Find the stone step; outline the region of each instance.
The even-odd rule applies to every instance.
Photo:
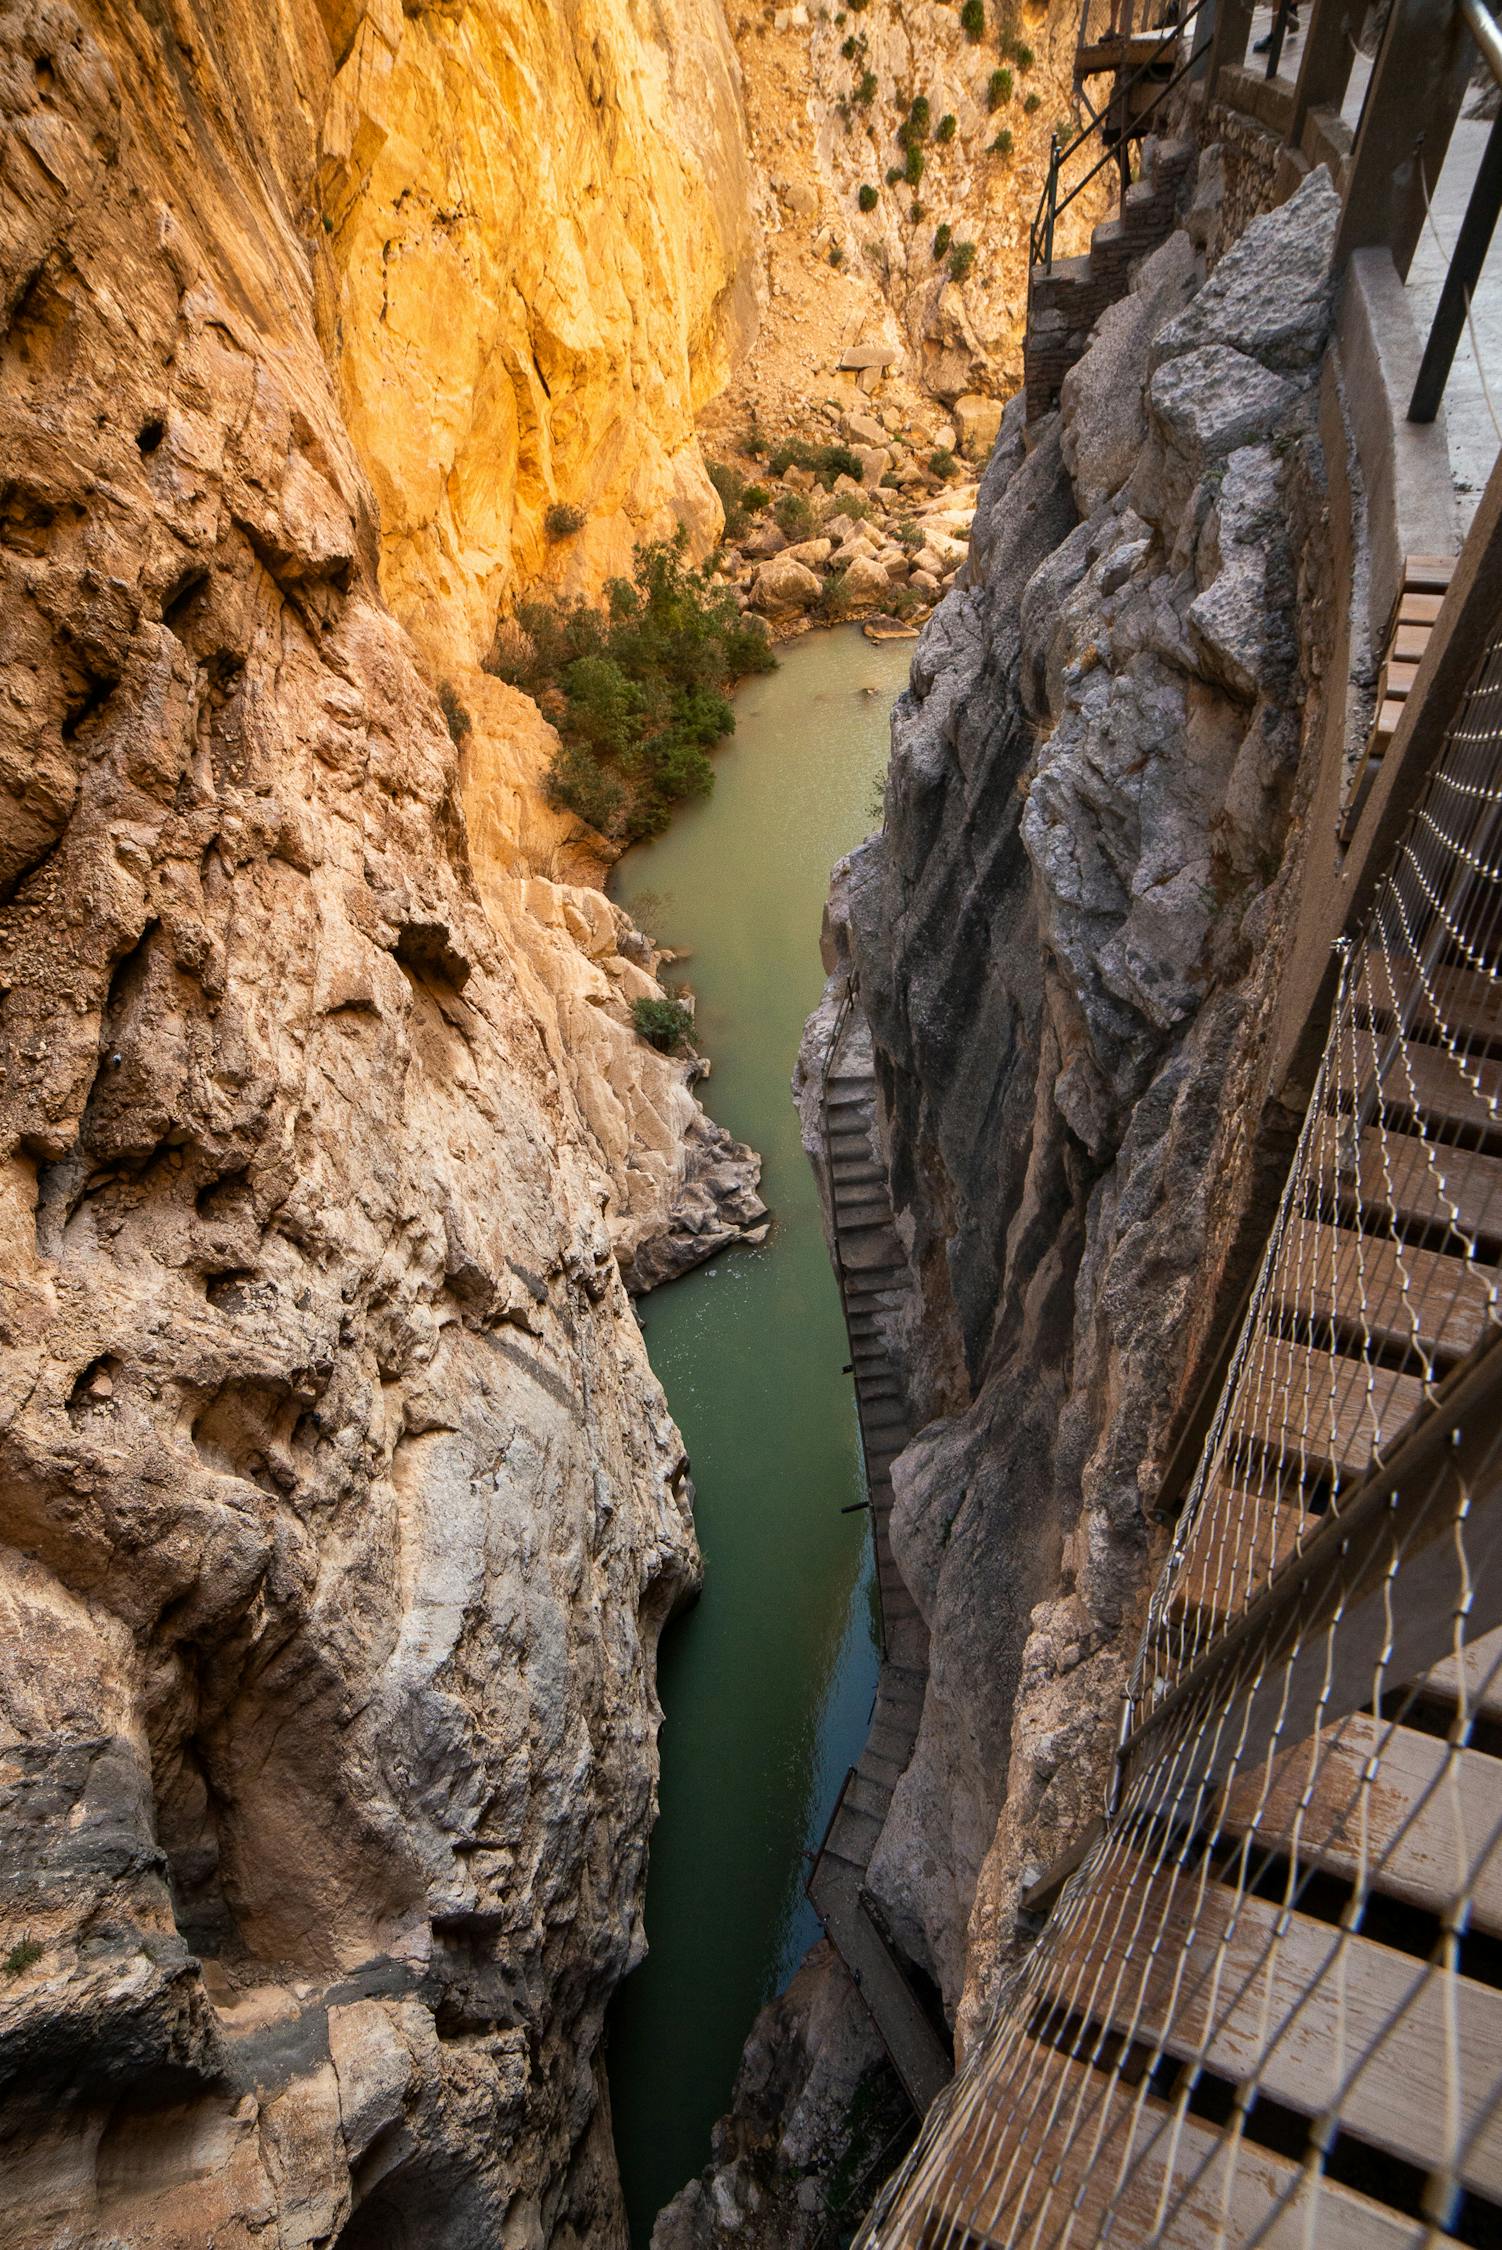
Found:
[[[857,1765],[855,1780],[848,1785],[845,1798],[845,1805],[870,1816],[880,1823],[884,1823],[891,1804],[892,1789],[876,1777],[862,1772]]]
[[[848,1791],[831,1833],[831,1842],[841,1857],[864,1869],[869,1863],[870,1855],[879,1836],[882,1822],[871,1815],[857,1810],[852,1806]]]
[[[862,1751],[857,1770],[869,1773],[881,1785],[892,1791],[905,1768],[911,1747],[910,1743],[893,1741],[892,1753],[873,1747],[873,1739],[869,1736],[866,1745]]]

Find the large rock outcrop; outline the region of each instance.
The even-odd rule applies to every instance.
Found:
[[[836,870],[825,937],[836,990],[852,975],[870,1026],[889,1179],[917,1290],[912,1316],[893,1338],[919,1433],[894,1466],[893,1550],[930,1630],[931,1671],[918,1738],[870,1863],[868,1886],[902,1951],[940,1991],[963,2047],[1015,1942],[1018,1891],[1082,1831],[1099,1803],[1158,1534],[1150,1517],[1162,1451],[1204,1348],[1244,1217],[1279,1160],[1259,1068],[1296,890],[1332,612],[1315,390],[1329,327],[1334,191],[1316,172],[1287,206],[1255,224],[1207,280],[1185,236],[1150,257],[1066,384],[1061,414],[1024,435],[1020,398],[1009,407],[979,494],[967,580],[929,620],[895,716],[884,829]],[[814,2183],[844,2193],[861,2102],[859,2073],[846,2068],[843,2121],[827,2087],[840,2045],[808,2016],[771,2010],[747,2053],[783,2040],[782,2082],[823,2084],[827,2140],[811,2163],[795,2105],[768,2121],[754,2082],[717,2137],[718,2167],[662,2220],[664,2244],[808,2243],[825,2223]],[[830,1019],[827,999],[804,1049],[811,1077]]]
[[[459,751],[407,635],[381,597],[377,514],[331,371],[340,283],[315,200],[320,135],[347,22],[221,0],[160,10],[9,0],[0,9],[0,1166],[0,1788],[7,1848],[0,1876],[0,2231],[9,2245],[539,2245],[624,2239],[598,2061],[605,2001],[641,1947],[640,1894],[656,1781],[655,1639],[697,1572],[683,1451],[647,1362],[616,1261],[652,1236],[651,1213],[622,1199],[626,1133],[586,1115],[588,1049],[567,1022],[576,1003],[645,1105],[691,1104],[680,1063],[650,1081],[626,1009],[652,967],[622,920],[487,853],[475,883]],[[452,39],[482,11],[409,10],[402,40]],[[678,1192],[664,1136],[660,1200]]]

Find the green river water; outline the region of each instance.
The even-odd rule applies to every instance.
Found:
[[[649,1297],[640,1307],[649,1353],[690,1451],[706,1577],[703,1600],[665,1634],[661,1651],[662,1783],[646,1901],[649,1960],[623,1987],[610,2020],[609,2067],[616,2136],[635,2246],[644,2250],[656,2210],[708,2162],[710,2126],[727,2107],[741,2047],[758,2008],[784,1984],[818,1928],[802,1892],[803,1850],[816,1844],[866,1729],[876,1678],[865,1518],[839,1510],[863,1496],[856,1423],[838,1295],[822,1239],[817,1198],[788,1088],[803,1023],[822,989],[818,936],[830,865],[874,826],[873,798],[887,759],[889,707],[906,680],[910,643],[871,644],[853,628],[807,635],[784,651],[780,668],[737,692],[735,736],[717,753],[713,796],[679,813],[666,837],[627,855],[613,892],[663,942],[693,955],[679,972],[697,993],[697,1040],[714,1064],[703,1093],[713,1115],[764,1155],[762,1191],[775,1219],[765,1247],[731,1253]]]

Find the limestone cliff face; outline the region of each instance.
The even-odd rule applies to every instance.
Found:
[[[989,9],[981,38],[971,41],[952,7],[902,7],[886,0],[856,9],[771,4],[729,7],[742,67],[762,226],[756,270],[762,312],[756,351],[739,370],[718,424],[731,435],[755,408],[770,428],[803,431],[808,406],[833,396],[846,406],[867,404],[853,372],[840,373],[840,358],[857,343],[886,346],[893,356],[885,376],[867,372],[864,388],[911,421],[942,427],[942,406],[970,392],[1005,398],[1020,380],[1020,343],[1026,302],[1028,230],[1046,173],[1050,131],[1070,113],[1078,11],[1055,4]],[[898,133],[919,95],[930,105],[919,186],[886,177],[908,161]],[[1064,214],[1060,251],[1082,248],[1106,198],[1093,186]],[[970,272],[955,281],[933,245],[940,225],[977,250]],[[991,108],[991,76],[1002,69],[1011,81],[1008,95]],[[1011,135],[1009,154],[992,150],[1001,132]],[[875,192],[874,208],[861,208],[862,186]],[[947,115],[954,124],[942,140],[936,130]]]
[[[605,1146],[585,1116],[548,954],[569,936],[567,887],[475,886],[456,749],[406,634],[380,596],[377,520],[324,350],[339,284],[311,191],[336,54],[308,6],[71,7],[66,0],[9,0],[0,11],[0,963],[0,1820],[0,2214],[6,2243],[175,2245],[619,2242],[622,2223],[597,2081],[604,2001],[640,1945],[640,1888],[655,1785],[654,1640],[697,1570],[683,1452],[645,1357],[612,1250],[623,1220]],[[572,958],[602,1023],[630,997],[629,930],[607,915]],[[453,36],[462,11],[434,9],[403,36]]]
[[[918,1740],[870,1862],[868,1885],[902,1952],[937,1985],[964,2045],[1016,1940],[1016,1897],[1098,1810],[1158,1532],[1149,1517],[1161,1455],[1211,1329],[1220,1278],[1276,1145],[1256,1145],[1269,1010],[1296,891],[1331,615],[1316,405],[1337,198],[1319,172],[1204,276],[1206,205],[1146,263],[1066,384],[1062,412],[1027,435],[1014,400],[980,490],[967,577],[926,626],[895,713],[884,831],[837,869],[826,934],[835,980],[804,1046],[805,1088],[815,1080],[844,981],[852,974],[871,1029],[888,1172],[914,1281],[913,1315],[890,1337],[920,1432],[894,1466],[893,1550],[930,1630],[931,1668]],[[860,2172],[856,2097],[870,2063],[830,2034],[834,1983],[852,2016],[861,2004],[839,1967],[815,1954],[802,1974],[823,1996],[768,2010],[749,2049],[736,2109],[717,2135],[717,2169],[682,2195],[659,2224],[661,2250],[812,2241],[827,2188]],[[811,2157],[808,2117],[836,2117],[842,2075],[847,2113]],[[782,2099],[764,2099],[771,2048]],[[805,1136],[817,1141],[819,1102],[807,1100]]]
[[[676,0],[655,9],[603,0],[563,10],[544,0],[321,1],[337,66],[320,137],[317,202],[338,277],[338,366],[347,422],[381,507],[381,584],[389,602],[436,664],[473,667],[489,649],[499,610],[537,580],[586,591],[629,566],[635,541],[685,522],[707,544],[721,517],[695,442],[694,414],[724,382],[755,321],[748,265],[754,226],[735,60],[718,0]],[[550,543],[543,517],[553,501],[579,507],[586,520],[577,536]]]

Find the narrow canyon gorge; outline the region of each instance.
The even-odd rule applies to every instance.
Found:
[[[599,682],[598,613],[633,620],[631,573],[659,552],[750,656],[826,627],[905,644],[883,799],[859,806],[819,925],[776,933],[827,989],[782,1074],[831,1226],[836,1189],[827,1079],[854,1052],[870,1082],[868,1155],[901,1274],[876,1322],[904,1432],[891,1467],[890,1564],[922,1629],[910,1732],[884,1783],[862,1881],[946,2055],[972,2043],[1026,1932],[1018,1900],[1097,1810],[1162,1531],[1150,1495],[1176,1420],[1206,1370],[1296,1120],[1263,1102],[1273,994],[1293,940],[1335,645],[1328,491],[1336,193],[1320,167],[1272,192],[1234,128],[1189,108],[1141,191],[1149,227],[1042,410],[1024,390],[1030,225],[1056,137],[1072,130],[1077,9],[1049,0],[661,0],[0,0],[0,1162],[0,2239],[26,2250],[801,2250],[847,2242],[916,2126],[866,1999],[827,1936],[753,2020],[725,2114],[661,2214],[626,2218],[607,2079],[611,2003],[640,1962],[659,1777],[658,1643],[701,1589],[691,1461],[647,1349],[660,1289],[718,1258],[728,1274],[791,1227],[697,1052],[671,924],[614,866],[651,825],[582,811],[565,748],[608,762],[656,691]],[[1112,197],[1103,179],[1058,222],[1059,255],[1082,269]],[[551,617],[597,635],[539,686]],[[803,759],[816,766],[839,724],[811,694]],[[714,844],[758,867],[779,846],[746,827]],[[1354,651],[1369,718],[1380,651]]]

